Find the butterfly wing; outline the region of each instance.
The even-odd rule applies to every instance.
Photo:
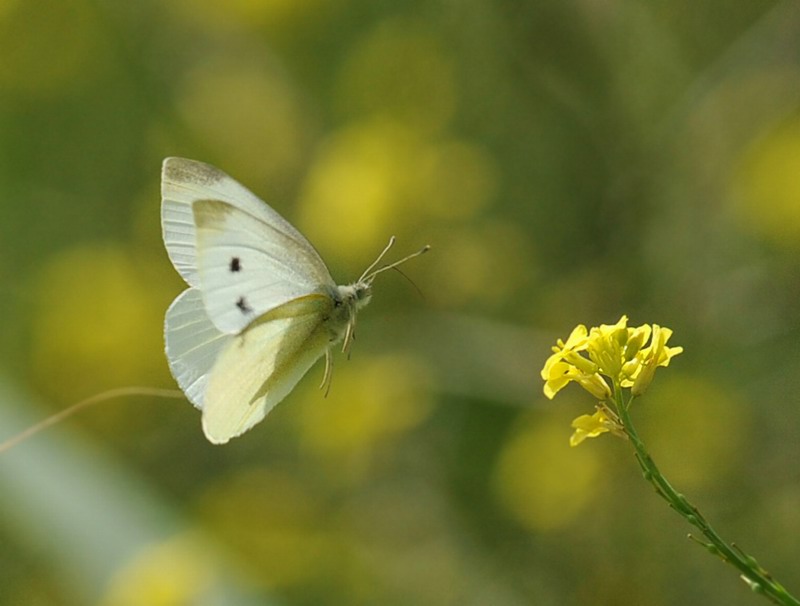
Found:
[[[256,321],[242,333],[231,338],[217,358],[205,390],[202,419],[204,432],[209,441],[216,444],[222,444],[243,433],[265,417],[268,412],[286,396],[337,336],[337,332],[331,328],[329,320],[333,309],[333,299],[324,295],[310,295],[289,302],[273,310]]]
[[[190,286],[169,308],[165,322],[166,349],[172,374],[194,405],[203,410],[203,428],[209,440],[221,444],[251,428],[282,400],[343,330],[348,318],[334,311],[335,284],[318,253],[299,232],[256,196],[218,169],[203,163],[179,158],[165,159],[162,174],[162,226],[165,245],[173,265]]]
[[[237,333],[263,314],[290,301],[315,293],[330,295],[336,287],[325,266],[307,254],[308,250],[287,234],[247,212],[225,202],[217,200],[200,200],[193,204],[197,251],[196,265],[206,310],[216,328],[227,333]]]
[[[176,269],[190,286],[201,286],[197,268],[197,234],[192,207],[195,202],[202,200],[216,200],[224,202],[245,213],[262,223],[266,234],[281,234],[282,240],[290,243],[290,248],[300,261],[307,276],[317,278],[318,283],[333,282],[324,263],[312,245],[292,225],[246,188],[220,170],[207,164],[187,159],[173,157],[165,159],[162,168],[162,234],[169,256]]]
[[[234,337],[220,332],[210,320],[205,310],[201,293],[198,289],[190,288],[179,295],[168,309],[165,320],[165,338],[166,350],[170,371],[189,400],[198,408],[203,408],[204,395],[209,375],[219,354]]]

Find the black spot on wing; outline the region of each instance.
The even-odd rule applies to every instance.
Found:
[[[240,296],[236,303],[237,308],[244,314],[251,313],[253,310],[249,306],[244,296]]]
[[[230,272],[237,272],[241,271],[241,265],[240,258],[238,257],[232,257],[230,262],[229,267]]]

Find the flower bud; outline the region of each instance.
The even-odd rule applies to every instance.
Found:
[[[575,379],[581,386],[597,399],[600,401],[608,400],[612,394],[608,385],[602,377],[598,374],[592,374],[594,375],[582,376]]]

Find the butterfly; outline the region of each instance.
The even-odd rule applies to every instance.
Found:
[[[429,250],[428,246],[391,264],[377,267],[396,239],[392,238],[379,256],[352,285],[336,285],[319,253],[295,227],[242,185],[217,168],[198,161],[174,157],[163,160],[161,221],[164,243],[172,264],[189,286],[170,304],[165,317],[165,349],[171,373],[191,403],[202,411],[202,428],[209,442],[220,445],[250,429],[287,396],[316,361],[325,354],[325,366],[321,388],[329,387],[333,366],[332,348],[343,340],[343,351],[348,351],[353,338],[357,312],[369,303],[375,276]]]

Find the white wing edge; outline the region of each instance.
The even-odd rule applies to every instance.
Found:
[[[200,291],[194,288],[190,288],[181,293],[168,308],[165,319],[165,349],[171,373],[192,404],[199,409],[203,408],[205,393],[210,373],[220,353],[233,337],[218,330],[207,316]]]
[[[162,234],[169,257],[175,268],[190,286],[200,286],[196,265],[196,228],[192,211],[192,203],[198,200],[220,200],[230,204],[285,234],[295,241],[308,257],[331,282],[333,281],[324,262],[316,250],[301,233],[265,202],[224,172],[206,163],[178,157],[168,157],[163,161],[161,185],[162,203]]]

